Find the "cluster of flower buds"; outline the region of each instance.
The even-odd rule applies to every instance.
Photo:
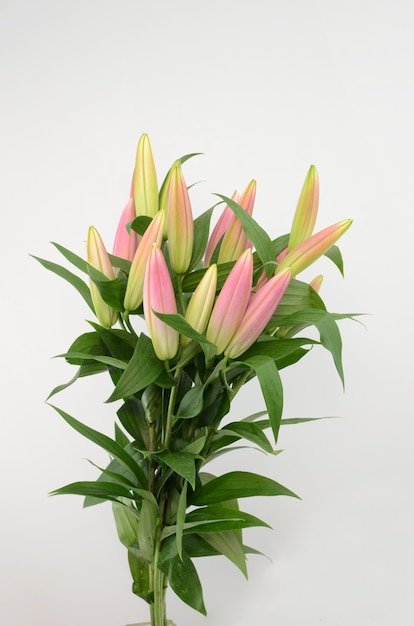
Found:
[[[191,327],[216,346],[216,354],[235,359],[245,352],[262,334],[288,287],[290,281],[327,251],[351,225],[351,220],[344,220],[313,235],[318,209],[319,185],[316,167],[310,166],[295,211],[287,247],[275,260],[275,270],[270,278],[264,271],[258,280],[254,282],[252,245],[247,237],[241,221],[229,206],[225,207],[208,240],[204,254],[203,267],[195,267],[202,278],[187,300],[180,292],[183,276],[189,271],[193,254],[194,240],[194,224],[190,199],[180,160],[174,162],[159,191],[153,156],[148,136],[144,134],[139,140],[130,197],[120,219],[113,247],[113,255],[131,262],[123,303],[125,315],[142,309],[158,359],[169,361],[191,341],[187,336],[183,336],[156,315],[180,312]],[[101,238],[95,228],[90,227],[88,237],[88,262],[110,280],[115,279],[116,275]],[[103,326],[110,327],[115,324],[118,314],[102,299],[96,285],[91,280],[91,294],[97,317]],[[248,215],[252,216],[257,184],[253,179],[241,194],[235,192],[232,198]],[[138,216],[147,216],[151,220],[143,235],[139,237],[129,225]],[[230,262],[234,263],[222,286],[218,289],[218,266]],[[322,277],[318,275],[310,284],[316,292],[320,289]]]

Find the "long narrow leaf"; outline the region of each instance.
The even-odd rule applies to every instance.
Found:
[[[194,493],[191,499],[191,504],[202,505],[207,505],[219,503],[228,500],[256,496],[275,496],[284,495],[298,498],[298,496],[288,489],[270,478],[248,472],[234,471],[223,475],[214,479],[197,489]]]
[[[135,348],[134,353],[128,365],[117,384],[114,391],[106,402],[111,402],[120,399],[125,399],[131,396],[157,380],[158,376],[164,371],[164,364],[156,357],[151,340],[143,333],[140,336]]]
[[[69,484],[63,487],[53,490],[49,495],[65,495],[69,494],[85,496],[91,496],[106,500],[117,501],[118,497],[122,497],[131,499],[133,497],[128,489],[116,483],[108,482],[83,481]]]
[[[43,267],[54,273],[68,282],[79,292],[93,313],[95,312],[92,302],[89,286],[79,277],[62,266],[33,255],[31,256],[44,266]]]
[[[257,355],[249,358],[244,358],[243,362],[254,370],[257,375],[272,427],[273,435],[277,443],[278,434],[282,415],[283,405],[283,388],[279,373],[276,365],[272,358],[264,355]]]
[[[145,486],[146,482],[145,474],[134,458],[115,441],[106,435],[95,430],[82,423],[54,405],[49,405],[53,407],[69,425],[86,438],[98,445],[112,455],[125,467],[129,469],[132,475],[137,481],[136,486]]]
[[[206,610],[204,604],[201,584],[196,570],[190,558],[187,553],[183,551],[181,558],[178,553],[176,544],[173,537],[163,543],[158,562],[158,568],[167,576],[172,589],[180,599],[191,607],[206,616]]]
[[[237,216],[241,223],[248,239],[254,246],[269,277],[274,273],[275,261],[272,242],[265,230],[249,215],[246,212],[239,204],[232,199],[220,194],[214,194],[222,199]]]

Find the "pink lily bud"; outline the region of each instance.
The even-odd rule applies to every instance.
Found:
[[[145,215],[153,218],[158,210],[158,188],[157,177],[150,142],[147,134],[143,134],[138,142],[133,182],[134,198],[136,216]]]
[[[177,308],[173,286],[166,262],[160,249],[155,242],[151,249],[145,273],[144,284],[144,295],[143,302],[145,318],[156,355],[160,360],[167,361],[173,358],[177,354],[179,343],[179,333],[159,319],[153,312],[168,314],[177,313]]]
[[[205,254],[204,263],[204,267],[207,267],[209,265],[214,252],[220,240],[223,236],[227,230],[230,222],[234,214],[230,207],[226,205],[211,234],[207,245]],[[239,203],[239,196],[236,190],[232,195],[231,199]]]
[[[218,296],[215,304],[207,327],[206,336],[207,340],[216,345],[216,354],[222,353],[229,343],[238,328],[245,313],[250,296],[252,284],[253,261],[253,257],[251,249],[247,249],[240,257],[233,267],[224,284]]]
[[[277,266],[276,273],[279,273],[288,267],[292,269],[292,277],[294,277],[310,265],[327,251],[346,231],[352,224],[351,218],[337,223],[313,235],[291,250]]]
[[[280,273],[274,276],[258,290],[249,303],[246,310],[241,323],[224,351],[225,356],[233,359],[238,357],[250,347],[261,334],[274,313],[288,286],[291,276],[290,267]]]
[[[323,280],[323,276],[320,274],[310,281],[309,285],[318,293],[319,293]]]
[[[135,207],[133,198],[131,197],[128,202],[123,211],[117,228],[113,248],[113,255],[120,257],[127,260],[132,261],[134,255],[137,247],[137,233],[131,229],[128,233],[126,225],[135,218]]]
[[[87,257],[88,263],[111,280],[115,279],[115,274],[108,255],[101,237],[96,228],[90,226],[88,230],[87,245]],[[109,328],[117,321],[117,312],[106,303],[102,298],[97,287],[94,282],[90,279],[90,288],[91,296],[97,318],[102,326]]]
[[[188,269],[191,259],[193,249],[194,235],[194,226],[191,205],[186,184],[181,169],[181,163],[178,159],[173,166],[169,188],[168,205],[168,239],[169,245],[168,249],[171,268],[178,274],[184,274]]]
[[[297,205],[294,216],[291,229],[288,246],[289,251],[311,236],[314,228],[318,212],[319,196],[319,183],[318,174],[315,166],[311,165],[309,169],[302,188]]]
[[[247,247],[251,247],[251,244],[248,240],[241,223],[237,216],[233,213],[223,238],[218,258],[218,264],[237,260],[242,253]],[[256,181],[252,180],[240,197],[238,204],[250,215],[252,214],[256,191]]]
[[[189,302],[185,315],[185,319],[198,333],[202,334],[205,332],[210,316],[214,302],[216,292],[217,280],[217,266],[214,264],[208,268],[194,292]],[[183,335],[181,337],[181,345],[186,346],[191,340]]]
[[[124,298],[124,308],[128,311],[132,311],[138,308],[142,302],[143,298],[143,290],[145,270],[152,247],[154,243],[161,247],[164,219],[164,213],[160,210],[151,221],[140,241],[132,261]]]
[[[130,191],[129,195],[131,199],[132,198],[134,197],[134,180],[135,172],[133,172],[131,181],[130,186]]]

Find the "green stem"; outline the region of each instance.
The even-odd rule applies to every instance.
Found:
[[[133,335],[137,338],[137,334],[134,329],[130,321],[129,314],[129,313],[127,310],[124,314],[124,318],[126,325],[128,329],[131,333]]]
[[[151,569],[152,577],[153,601],[151,608],[151,626],[166,626],[166,594],[165,590],[167,581],[165,576],[158,567],[158,562],[160,553],[162,532],[164,525],[164,517],[166,505],[168,497],[168,492],[162,491],[160,498],[157,528],[154,551],[153,561]]]
[[[173,415],[179,382],[181,377],[182,371],[182,367],[177,367],[175,377],[176,383],[174,387],[172,387],[168,404],[163,444],[165,448],[169,449],[171,439],[173,422],[172,424]]]
[[[252,370],[248,369],[243,373],[233,385],[231,388],[231,399],[235,398],[234,397],[245,383],[250,375]]]
[[[179,275],[177,275],[177,287],[178,285],[177,294],[179,312],[180,312],[184,317],[186,308],[183,296],[183,292],[182,287],[183,276]]]
[[[164,576],[157,566],[159,555],[159,542],[157,542],[154,558],[153,579],[153,590],[154,596],[153,607],[152,626],[166,626],[166,607],[164,585]]]

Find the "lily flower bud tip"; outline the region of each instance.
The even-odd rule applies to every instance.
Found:
[[[168,268],[162,253],[158,245],[154,243],[151,249],[145,273],[143,295],[143,300],[144,314],[155,352],[157,356],[160,360],[167,361],[174,358],[178,350],[179,342],[179,334],[173,329],[155,315],[154,311],[159,313],[172,314],[177,313],[177,308],[174,291],[171,280]]]
[[[174,163],[169,186],[168,205],[168,226],[169,258],[172,270],[178,274],[182,274],[186,272],[190,264],[193,250],[194,234],[194,226],[191,205],[186,184],[181,169],[181,163],[179,160]]]
[[[220,354],[227,346],[238,328],[243,317],[250,298],[252,284],[253,256],[249,247],[241,256],[235,264],[227,278],[218,296],[212,312],[206,333],[207,340],[216,345],[216,354]]]
[[[133,188],[135,208],[137,216],[144,215],[151,217],[155,215],[158,210],[158,185],[156,171],[151,147],[148,135],[143,133],[138,143],[133,181]]]
[[[87,255],[88,263],[111,280],[115,279],[115,274],[107,252],[101,237],[99,233],[95,227],[90,226],[88,230],[87,245]],[[90,292],[96,315],[101,325],[109,329],[116,321],[118,313],[103,300],[96,284],[90,278]]]
[[[136,310],[142,303],[145,270],[152,246],[155,242],[159,247],[162,243],[162,239],[164,220],[164,213],[160,210],[155,216],[147,228],[137,248],[132,261],[124,298],[124,306],[125,310],[130,311]]]

